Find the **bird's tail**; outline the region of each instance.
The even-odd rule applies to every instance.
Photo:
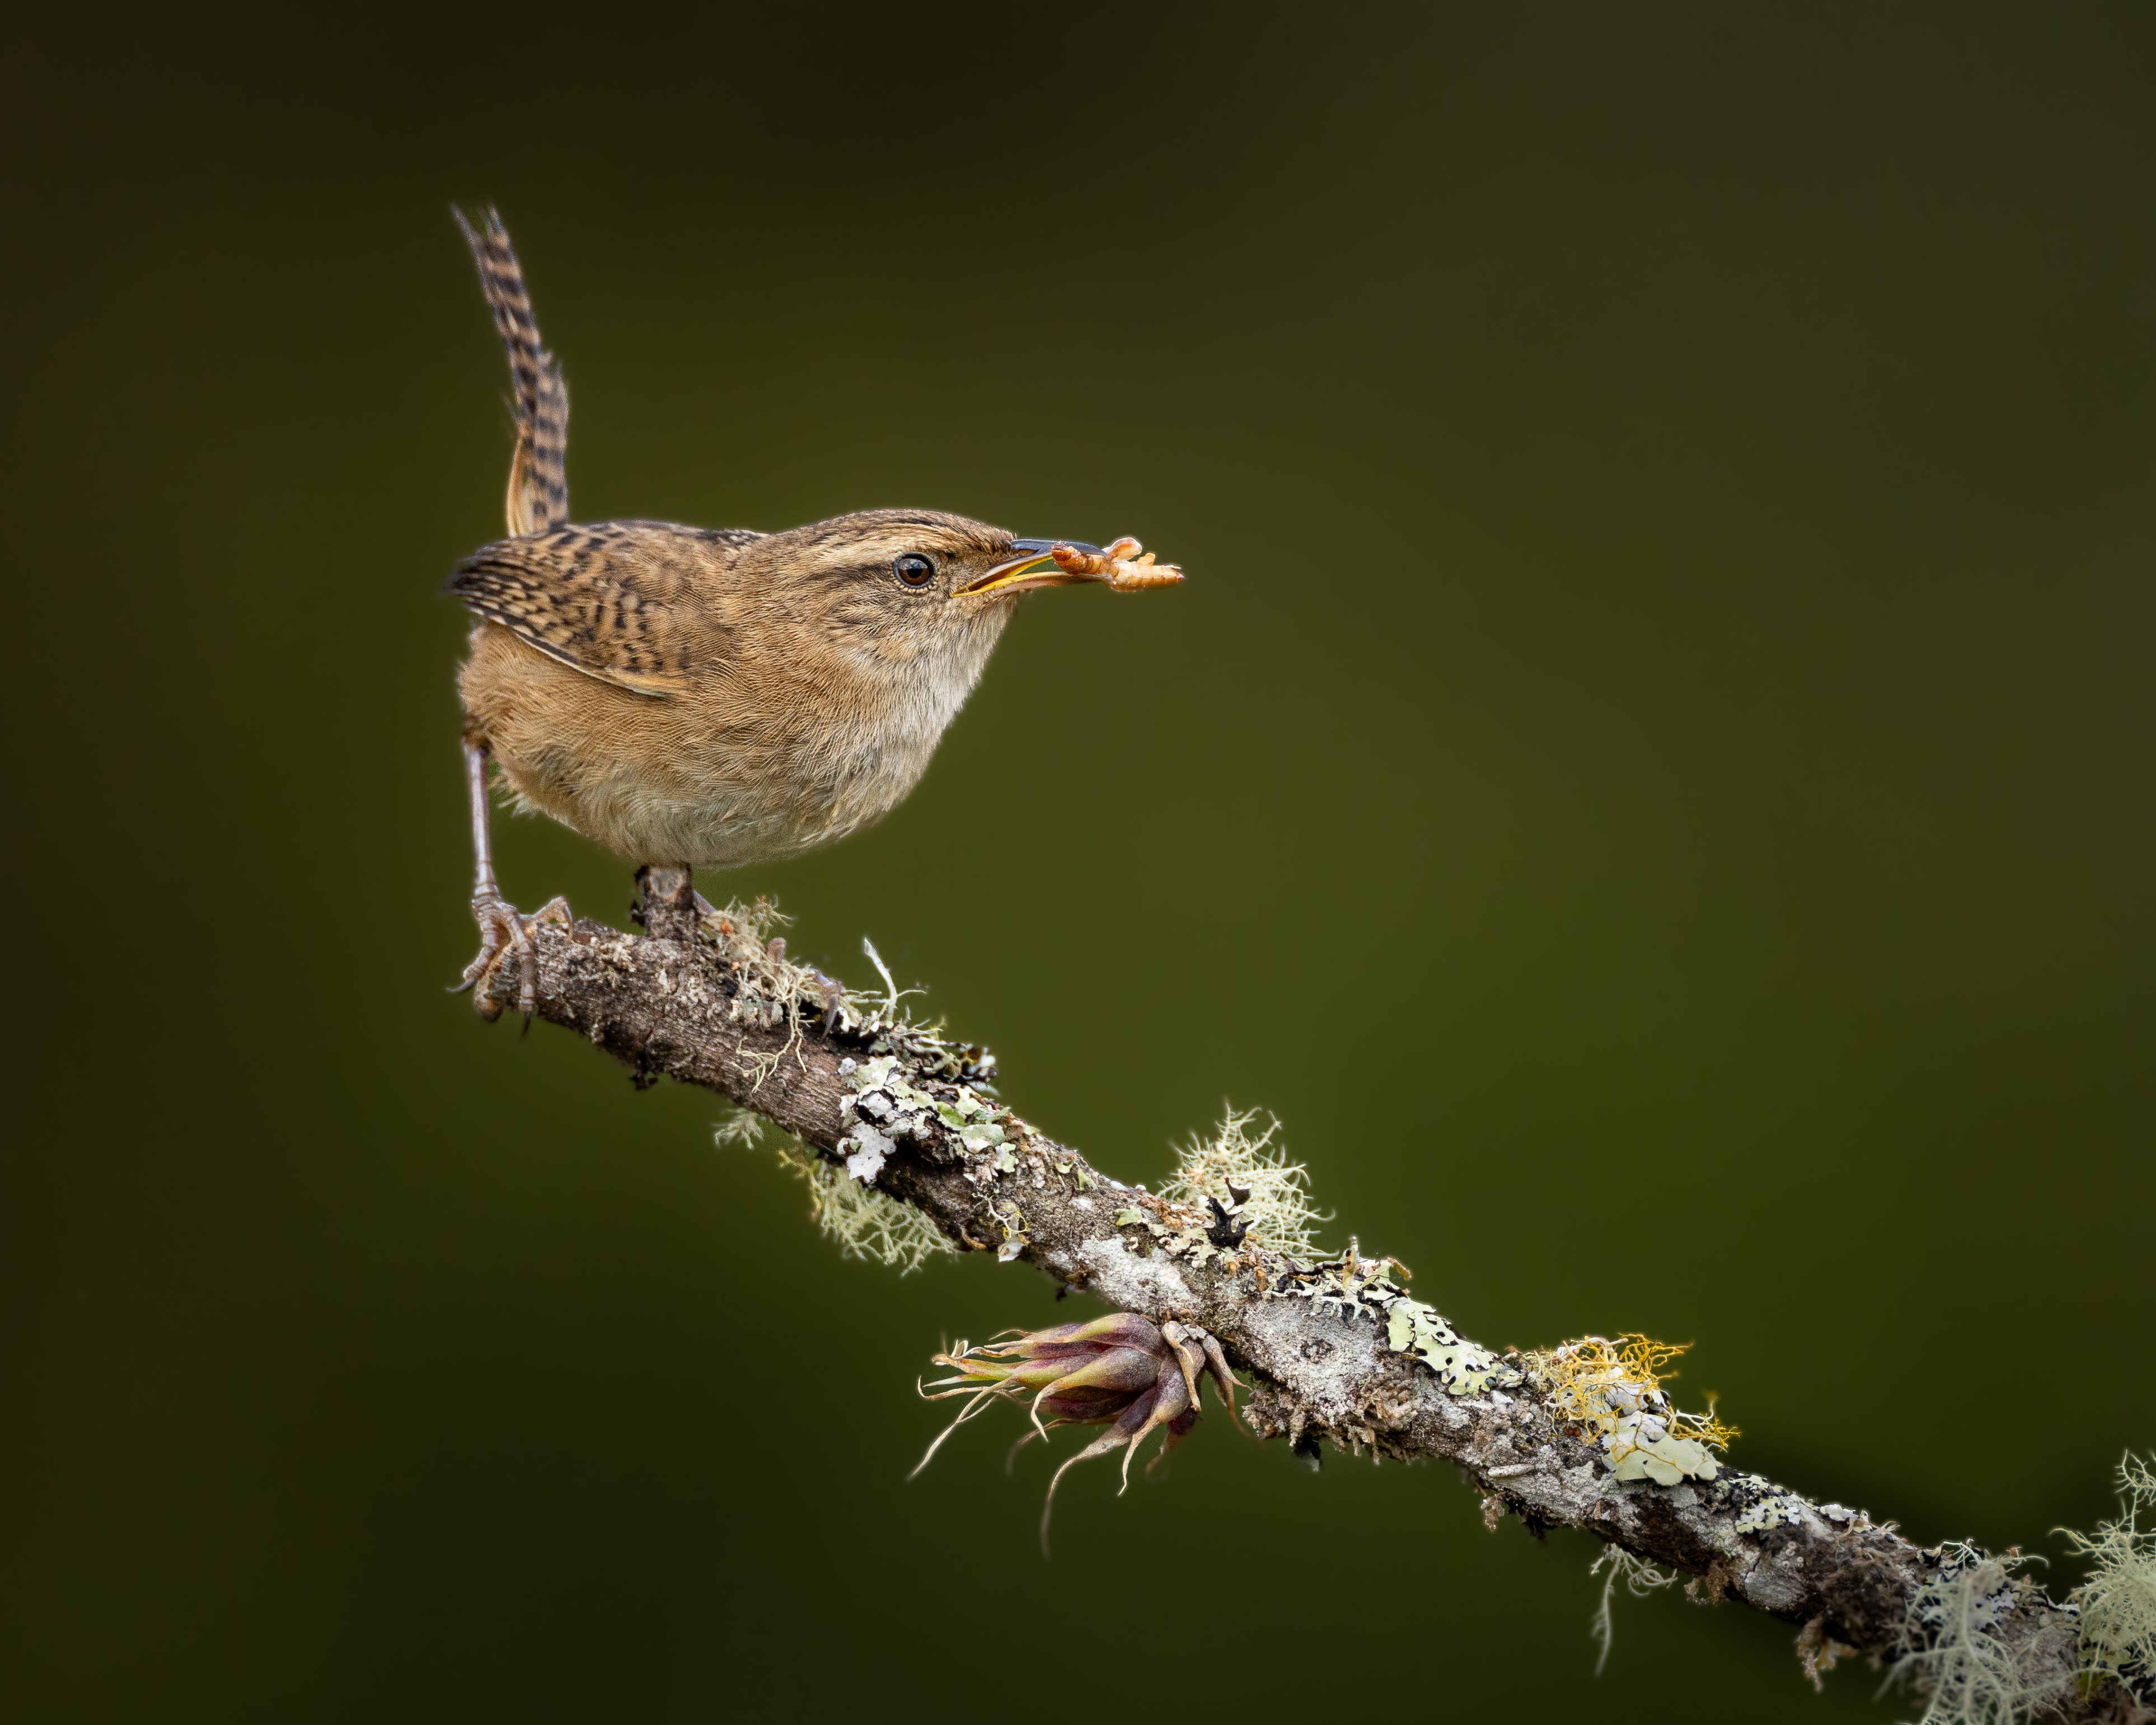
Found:
[[[566,522],[568,514],[565,461],[569,398],[558,366],[542,343],[516,255],[495,210],[485,210],[483,228],[475,229],[459,208],[452,211],[474,254],[482,286],[508,354],[513,384],[516,439],[506,493],[507,526],[511,536],[537,532]]]

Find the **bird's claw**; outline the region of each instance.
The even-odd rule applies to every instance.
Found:
[[[501,1016],[501,1005],[491,999],[487,988],[506,955],[514,951],[519,962],[518,1006],[527,1028],[537,1006],[537,968],[531,931],[543,923],[567,927],[572,920],[566,900],[557,895],[528,919],[496,895],[475,896],[471,906],[481,933],[481,948],[451,991],[459,993],[476,988],[475,1008],[490,1023]]]
[[[1125,535],[1098,552],[1082,551],[1069,544],[1057,543],[1050,552],[1058,567],[1069,574],[1104,579],[1113,592],[1130,592],[1178,584],[1184,578],[1178,566],[1156,565],[1154,554],[1143,552],[1139,540]]]

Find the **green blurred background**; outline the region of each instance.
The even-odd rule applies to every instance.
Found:
[[[968,1260],[906,1279],[835,1258],[767,1156],[713,1148],[714,1097],[653,1091],[559,1032],[484,1026],[444,989],[473,949],[451,676],[465,625],[438,582],[501,524],[505,369],[447,205],[499,203],[574,390],[574,511],[773,528],[872,504],[941,506],[1035,534],[1137,535],[1191,572],[1174,594],[1031,599],[918,793],[881,827],[818,858],[705,886],[781,896],[799,951],[865,983],[864,932],[1003,1064],[1013,1104],[1127,1178],[1155,1178],[1228,1098],[1276,1108],[1337,1219],[1475,1337],[1521,1344],[1633,1328],[1696,1344],[1678,1389],[1719,1392],[1742,1464],[1938,1538],[2032,1545],[2105,1512],[2120,1451],[2153,1444],[2152,463],[2156,460],[2156,19],[2143,8],[1646,8],[1523,10],[699,10],[691,19],[371,8],[341,18],[110,12],[15,29],[6,46],[0,411],[14,635],[11,1114],[0,1215],[8,1497],[0,1551],[0,1710],[19,1720],[720,1719],[744,1711],[1082,1716],[1255,1705],[1282,1716],[1890,1718],[1862,1671],[1810,1692],[1780,1623],[1665,1597],[1621,1604],[1608,1673],[1592,1677],[1590,1541],[1484,1528],[1453,1474],[1331,1459],[1318,1476],[1213,1422],[1163,1481],[1116,1500],[1106,1467],[1069,1481],[1052,1563],[1033,1544],[1045,1463],[984,1421],[903,1482],[940,1417],[911,1388],[938,1339],[1070,1313],[1032,1273]],[[501,825],[506,891],[619,921],[626,870],[562,829]]]

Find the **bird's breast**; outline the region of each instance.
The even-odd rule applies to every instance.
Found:
[[[813,674],[732,679],[690,698],[702,711],[675,763],[681,793],[670,798],[670,825],[706,865],[773,860],[834,841],[884,817],[913,789],[978,678],[987,652],[920,655],[903,664],[826,662]]]

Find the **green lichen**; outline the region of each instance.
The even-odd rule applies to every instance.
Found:
[[[1495,1382],[1517,1382],[1517,1375],[1488,1352],[1461,1338],[1434,1308],[1401,1295],[1394,1299],[1386,1312],[1388,1339],[1392,1349],[1422,1361],[1454,1394],[1478,1395]]]
[[[1509,1388],[1520,1382],[1520,1373],[1482,1348],[1461,1338],[1434,1308],[1408,1297],[1395,1277],[1406,1275],[1404,1267],[1389,1257],[1365,1258],[1353,1239],[1340,1257],[1305,1268],[1291,1266],[1287,1275],[1265,1291],[1269,1298],[1308,1298],[1317,1310],[1351,1321],[1373,1319],[1393,1350],[1423,1363],[1454,1394],[1477,1395],[1491,1388]]]

